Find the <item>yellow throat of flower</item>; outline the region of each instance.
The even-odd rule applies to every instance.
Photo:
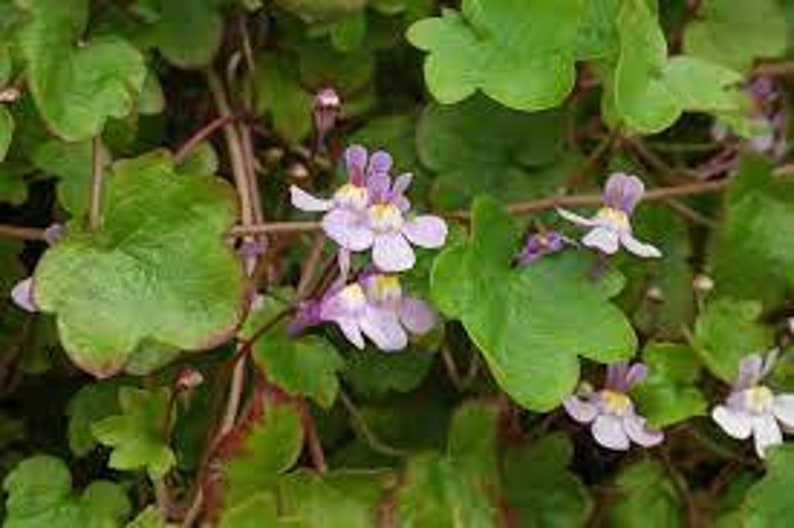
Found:
[[[359,209],[365,208],[369,199],[367,187],[355,185],[351,183],[347,183],[336,191],[335,196],[336,201],[342,204]]]
[[[601,401],[608,412],[618,415],[622,415],[631,409],[632,405],[630,398],[626,395],[616,391],[608,390],[604,390],[600,392]]]
[[[399,300],[402,293],[399,278],[395,275],[376,275],[371,278],[369,285],[369,294],[374,300],[380,302],[392,300]]]
[[[614,229],[618,231],[624,231],[630,229],[630,222],[627,214],[621,210],[610,207],[603,207],[598,211],[597,216],[598,219],[609,225]]]
[[[370,220],[374,228],[380,230],[385,230],[398,229],[402,226],[403,220],[401,211],[396,206],[386,203],[388,204],[376,204],[371,206],[369,210]]]
[[[748,408],[754,412],[763,412],[768,410],[772,405],[774,401],[774,394],[769,388],[763,385],[758,385],[745,390],[745,401]]]

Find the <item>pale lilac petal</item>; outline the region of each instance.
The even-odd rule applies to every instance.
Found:
[[[360,350],[364,348],[365,344],[362,333],[362,329],[356,320],[347,318],[343,318],[334,321],[339,327],[347,339]]]
[[[293,206],[304,211],[313,212],[317,212],[326,211],[330,209],[332,205],[332,201],[317,198],[303,190],[298,186],[292,185],[290,189],[291,202]]]
[[[556,208],[557,212],[565,219],[575,224],[589,227],[593,227],[599,224],[595,219],[589,219],[581,216],[566,209],[560,208]]]
[[[628,369],[625,378],[625,382],[628,390],[629,390],[636,385],[643,382],[647,378],[648,370],[647,366],[641,363],[636,363]]]
[[[397,232],[391,232],[378,235],[374,238],[373,253],[372,255],[374,263],[380,270],[387,272],[398,272],[407,270],[413,267],[415,263],[415,254],[409,243],[405,239],[401,233]]]
[[[412,181],[413,177],[411,173],[405,173],[400,175],[396,178],[393,186],[392,191],[394,195],[400,195],[404,194],[409,187]]]
[[[444,245],[448,230],[446,223],[441,218],[431,215],[421,215],[410,220],[403,225],[402,232],[412,244],[422,247],[429,248],[438,248]]]
[[[783,443],[782,432],[774,417],[770,414],[760,414],[752,417],[752,427],[754,438],[754,443],[757,454],[761,458],[765,458],[765,451],[768,447],[781,444]]]
[[[379,349],[385,351],[393,351],[400,350],[406,347],[408,341],[406,332],[400,324],[398,317],[393,311],[377,308],[372,306],[368,306],[365,311],[364,315],[360,321],[361,328],[365,335],[370,338]]]
[[[580,423],[590,423],[595,419],[598,413],[596,407],[592,404],[574,395],[572,395],[565,398],[562,403],[565,410],[570,417]]]
[[[33,299],[33,281],[32,277],[28,277],[15,284],[11,291],[11,297],[15,305],[24,310],[30,313],[35,313],[39,311]]]
[[[645,418],[633,414],[629,414],[623,417],[624,430],[633,442],[644,447],[651,447],[659,444],[664,440],[664,435],[661,431],[648,428],[646,424]]]
[[[661,251],[653,245],[642,242],[633,237],[632,233],[628,232],[621,234],[620,241],[625,248],[630,252],[638,256],[645,258],[658,258],[662,256]]]
[[[605,382],[605,388],[621,392],[625,392],[628,388],[625,382],[628,369],[628,362],[619,362],[617,363],[609,364],[607,367],[607,372]]]
[[[601,414],[596,417],[591,427],[592,433],[597,443],[609,449],[622,451],[628,449],[630,445],[629,438],[623,426],[622,420],[616,416],[607,414]]]
[[[427,303],[419,299],[413,298],[404,298],[401,303],[399,316],[402,324],[411,334],[421,335],[430,331],[436,323],[436,317],[434,312]]]
[[[739,370],[737,380],[734,386],[737,389],[746,389],[756,384],[762,378],[763,366],[763,358],[758,354],[753,354],[742,358],[739,364]]]
[[[391,155],[384,151],[380,150],[373,153],[370,159],[369,166],[369,171],[370,175],[377,173],[388,173],[392,166],[393,162]]]
[[[339,277],[343,282],[347,282],[349,276],[351,265],[351,252],[344,248],[342,248],[338,251],[337,260],[339,268]]]
[[[404,214],[408,213],[411,208],[411,203],[405,196],[400,195],[392,197],[391,203],[396,207]]]
[[[53,245],[62,239],[65,235],[65,225],[58,223],[53,223],[45,229],[43,234],[45,240],[49,245]]]
[[[737,409],[732,409],[722,405],[718,405],[713,409],[711,414],[712,418],[726,434],[736,439],[743,440],[748,438],[752,433],[752,416],[745,412]]]
[[[387,172],[376,172],[370,174],[367,179],[366,185],[374,202],[379,202],[383,203],[388,201],[391,185],[391,179]]]
[[[368,249],[373,243],[373,234],[367,225],[365,216],[360,212],[343,209],[333,209],[324,216],[322,222],[322,226],[326,234],[339,245],[344,248],[353,251],[362,251]]]
[[[775,397],[772,410],[775,416],[782,424],[788,428],[794,428],[794,395],[790,394],[782,394]]]
[[[610,176],[606,184],[603,196],[603,200],[604,204],[615,209],[621,210],[627,214],[631,214],[636,206],[642,198],[645,191],[645,187],[642,181],[635,176],[621,173],[615,173]]]
[[[346,149],[344,154],[345,162],[350,181],[355,185],[364,185],[366,178],[366,167],[368,156],[367,150],[362,145],[352,145]]]
[[[616,232],[609,229],[600,227],[594,227],[582,240],[582,244],[587,247],[595,248],[606,254],[610,255],[616,253],[619,247],[619,238]]]

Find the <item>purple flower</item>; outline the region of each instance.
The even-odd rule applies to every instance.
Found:
[[[738,376],[724,405],[718,405],[712,411],[711,416],[724,432],[735,439],[744,440],[753,437],[756,451],[759,457],[764,458],[767,447],[784,443],[781,428],[788,433],[794,433],[794,394],[782,394],[776,395],[765,385],[760,382],[772,369],[778,353],[774,349],[763,358],[758,353],[745,357],[740,363]]]
[[[350,182],[339,189],[331,201],[318,199],[293,186],[291,190],[293,205],[306,211],[328,211],[322,221],[324,232],[345,250],[360,252],[372,248],[373,260],[378,269],[388,272],[405,271],[415,264],[415,256],[411,244],[428,248],[438,248],[444,244],[448,228],[441,218],[432,215],[406,216],[410,209],[410,203],[404,195],[412,180],[409,174],[400,175],[393,184],[388,172],[392,165],[391,156],[381,151],[374,153],[367,166],[367,151],[361,146],[352,146],[345,153]]]
[[[611,450],[627,450],[632,442],[645,447],[650,447],[661,443],[664,437],[661,431],[647,428],[646,419],[636,414],[633,404],[627,393],[635,385],[644,380],[647,375],[647,368],[644,364],[638,363],[630,366],[626,362],[608,366],[605,387],[596,393],[588,387],[578,395],[570,395],[562,402],[566,412],[575,420],[581,423],[590,423],[593,436],[597,443]]]
[[[34,300],[33,293],[33,277],[29,276],[17,282],[11,290],[11,299],[16,306],[30,313],[38,313],[39,309]],[[65,234],[65,227],[59,223],[53,223],[44,230],[44,239],[49,245],[53,245],[63,238]]]
[[[419,299],[404,296],[397,276],[378,273],[365,274],[357,281],[346,285],[338,284],[319,300],[303,301],[295,318],[290,324],[290,332],[296,334],[307,327],[324,322],[333,322],[339,327],[347,339],[359,349],[364,349],[364,335],[383,351],[393,351],[405,348],[408,343],[408,333],[419,335],[426,333],[434,326],[436,319],[434,313],[428,305]]]
[[[331,88],[325,88],[318,92],[313,99],[313,103],[312,114],[318,150],[322,147],[324,139],[327,133],[332,130],[340,113],[341,105],[341,101],[339,95]]]
[[[604,205],[593,218],[588,219],[564,209],[558,209],[559,213],[566,219],[574,223],[591,228],[587,234],[583,237],[582,242],[585,246],[595,248],[608,255],[616,253],[621,245],[630,252],[641,257],[661,257],[661,251],[652,245],[641,242],[634,237],[630,219],[631,214],[644,195],[645,190],[643,182],[635,176],[617,173],[610,176],[607,182],[603,195],[603,201]]]
[[[520,265],[525,266],[530,265],[542,257],[551,254],[558,252],[565,248],[569,241],[565,236],[556,231],[550,231],[541,233],[533,233],[528,236],[523,247],[516,260]]]

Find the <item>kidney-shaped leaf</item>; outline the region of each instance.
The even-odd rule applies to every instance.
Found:
[[[154,153],[139,158],[116,163],[106,186],[101,228],[95,232],[71,228],[67,237],[49,250],[40,261],[34,276],[34,298],[42,311],[55,313],[63,346],[76,365],[98,376],[108,376],[119,370],[142,343],[154,342],[188,350],[206,349],[224,341],[234,332],[244,312],[245,279],[236,256],[222,236],[236,220],[237,212],[232,189],[221,181],[205,175],[175,173],[169,155]]]
[[[460,319],[469,334],[480,349],[499,385],[520,404],[532,410],[546,411],[555,407],[574,389],[579,373],[578,355],[606,363],[628,359],[635,351],[636,337],[624,314],[607,300],[620,289],[614,287],[621,281],[614,275],[608,275],[597,282],[589,277],[586,259],[575,253],[545,258],[522,270],[512,268],[511,263],[517,249],[517,233],[511,219],[490,199],[477,199],[473,209],[473,233],[470,243],[451,247],[438,257],[433,270],[432,291],[438,306],[449,316]]]

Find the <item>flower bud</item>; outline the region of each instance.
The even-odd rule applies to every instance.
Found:
[[[314,98],[312,114],[318,151],[322,147],[325,136],[333,129],[339,116],[341,109],[341,101],[339,95],[331,88],[325,88],[317,93]]]
[[[310,175],[308,170],[304,164],[300,163],[293,163],[289,168],[287,172],[288,175],[291,180],[299,181],[306,180]]]
[[[694,277],[692,284],[694,290],[698,293],[702,294],[706,294],[712,291],[714,287],[714,281],[707,275],[703,274],[699,274]]]
[[[203,383],[203,376],[200,371],[189,367],[183,369],[180,373],[177,379],[177,386],[178,390],[189,390],[199,386]]]

